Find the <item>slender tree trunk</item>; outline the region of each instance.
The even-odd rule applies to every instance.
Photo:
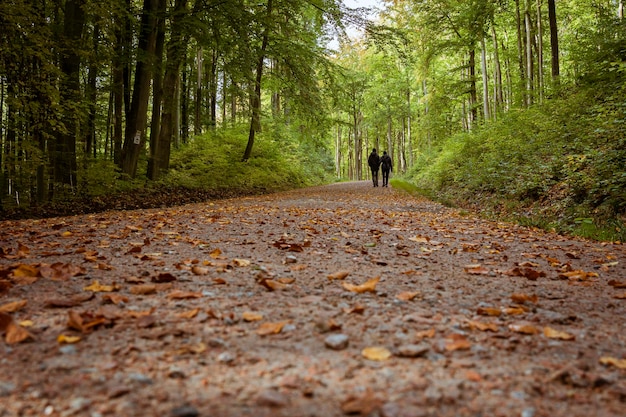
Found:
[[[147,174],[148,178],[153,180],[157,178],[155,173],[159,169],[155,165],[155,153],[158,146],[159,134],[161,126],[161,119],[162,103],[164,94],[163,79],[164,67],[163,69],[164,57],[164,50],[166,26],[165,18],[167,6],[167,0],[159,0],[157,16],[157,30],[155,50],[155,59],[153,68],[152,97],[152,106],[150,127],[149,146],[150,155],[148,161]],[[172,95],[172,91],[168,90],[168,95]]]
[[[209,75],[210,73],[209,88],[209,96],[210,118],[210,125],[211,129],[215,129],[217,125],[217,86],[218,82],[217,77],[218,55],[217,49],[213,49],[212,54]]]
[[[342,127],[341,123],[337,123],[337,129],[335,143],[335,170],[336,178],[341,178],[341,161],[342,131]]]
[[[542,15],[541,4],[542,0],[537,0],[537,71],[538,79],[539,101],[543,102],[544,86],[543,56],[543,30]]]
[[[491,118],[490,111],[489,88],[488,81],[487,64],[486,43],[484,35],[481,39],[481,68],[483,89],[483,111],[485,120],[489,120]]]
[[[202,95],[203,63],[203,52],[202,48],[198,48],[196,56],[196,67],[197,72],[196,83],[195,106],[194,129],[194,135],[199,136],[202,132]]]
[[[167,61],[163,85],[165,91],[173,92],[177,90],[178,86],[180,69],[184,60],[185,54],[185,47],[182,34],[184,17],[187,9],[187,0],[176,0],[173,13],[171,33],[167,49]],[[158,138],[155,144],[153,169],[150,173],[150,178],[154,180],[159,178],[161,174],[169,169],[172,139],[174,135],[175,123],[175,119],[177,111],[177,100],[175,94],[165,94],[163,100],[163,105],[161,126]]]
[[[477,106],[478,98],[477,100],[476,71],[476,63],[475,50],[473,47],[469,52],[469,81],[470,85],[469,87],[470,99],[469,103],[470,107],[470,117],[469,130],[471,130],[473,123],[477,120],[477,116],[478,112]]]
[[[551,70],[552,80],[555,85],[559,84],[560,71],[559,54],[559,43],[557,23],[556,10],[555,0],[548,0],[548,11],[550,32],[551,50]]]
[[[246,148],[243,155],[242,160],[246,161],[250,158],[254,143],[256,131],[260,130],[261,93],[261,84],[266,50],[269,39],[269,25],[264,28],[262,43],[259,57],[256,69],[256,75],[254,87],[254,91],[251,102],[252,108],[252,113],[248,141]],[[268,18],[268,25],[271,18],[273,0],[268,0],[266,13]]]
[[[498,40],[494,25],[492,25],[491,29],[492,33],[492,37],[494,50],[494,99],[495,103],[494,108],[494,117],[502,106],[504,102],[503,89],[502,71],[501,66],[499,49]]]
[[[80,87],[80,65],[81,61],[79,48],[85,23],[84,0],[67,0],[65,4],[64,15],[63,44],[60,62],[61,70],[63,74],[63,81],[61,91],[61,106],[65,109],[64,120],[65,130],[58,135],[55,148],[54,167],[54,178],[56,182],[68,185],[72,188],[76,186],[76,173],[77,169],[76,150],[76,142],[79,126],[81,96]]]
[[[188,65],[184,64],[182,71],[182,78],[180,92],[180,109],[181,139],[182,143],[187,143],[189,136],[189,96],[188,73]]]
[[[85,154],[88,156],[93,153],[93,157],[96,157],[96,122],[97,84],[98,69],[94,58],[89,66],[88,75],[88,81],[86,89],[86,96],[88,108],[87,125],[85,135]],[[100,32],[98,23],[93,28],[93,49],[92,53],[96,56],[98,55],[98,49]]]
[[[519,89],[522,93],[522,97],[521,97],[523,105],[527,106],[526,80],[527,75],[526,60],[526,36],[525,25],[522,18],[520,3],[520,0],[515,0],[516,10],[517,43],[518,60],[520,80]]]
[[[617,14],[617,16],[619,20],[623,20],[624,14],[624,7],[623,0],[619,0]]]
[[[156,13],[159,4],[157,0],[144,0],[141,28],[138,44],[138,59],[135,74],[135,79],[132,97],[131,109],[126,124],[124,146],[122,151],[121,166],[122,172],[133,178],[135,177],[140,154],[145,146],[145,132],[146,128],[152,71],[156,42],[157,22]]]
[[[526,44],[526,62],[527,76],[526,80],[527,100],[527,105],[532,104],[533,100],[533,96],[532,92],[534,87],[534,80],[533,76],[534,72],[533,62],[532,45],[532,30],[530,13],[527,11],[524,16],[525,16]]]

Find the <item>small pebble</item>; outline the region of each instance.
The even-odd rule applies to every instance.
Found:
[[[229,364],[235,361],[235,357],[236,356],[229,352],[223,352],[219,354],[217,358],[218,362]]]
[[[325,340],[325,346],[331,349],[336,350],[342,350],[348,347],[349,341],[349,337],[344,334],[335,334],[328,336]]]
[[[414,358],[424,356],[430,349],[430,345],[423,343],[419,344],[409,344],[398,347],[397,352],[397,356],[409,358]]]
[[[195,417],[199,416],[199,413],[197,409],[189,405],[185,405],[178,407],[174,408],[171,412],[171,417]]]

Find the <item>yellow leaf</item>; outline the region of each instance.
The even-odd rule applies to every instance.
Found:
[[[115,291],[119,289],[119,286],[115,284],[111,285],[102,285],[96,280],[89,286],[82,288],[86,291],[99,292],[111,292]]]
[[[25,328],[34,326],[34,322],[31,320],[22,320],[24,321],[20,321],[19,324],[20,326],[25,327]]]
[[[62,334],[57,337],[57,342],[61,344],[65,343],[66,344],[73,344],[78,342],[81,340],[81,336],[67,336],[63,334]]]
[[[376,286],[380,279],[380,277],[375,277],[360,285],[355,285],[348,283],[344,283],[342,284],[345,289],[353,292],[360,293],[371,292],[375,292]]]
[[[222,251],[218,248],[215,249],[209,253],[210,257],[214,259],[217,259],[221,257]]]
[[[24,307],[27,303],[27,301],[25,300],[19,300],[21,301],[17,301],[5,304],[0,306],[0,312],[7,313],[12,313],[18,311]]]
[[[387,348],[379,346],[375,346],[373,347],[368,347],[362,350],[361,355],[367,359],[375,361],[385,361],[391,357],[391,352]]]
[[[616,367],[620,369],[625,369],[626,371],[626,359],[619,359],[612,357],[601,357],[600,359],[600,363],[604,365],[610,365]]]
[[[263,319],[263,317],[260,313],[252,312],[247,311],[242,314],[242,317],[244,321],[248,322],[259,321]]]
[[[555,329],[548,327],[544,327],[543,331],[545,336],[552,339],[569,340],[574,340],[575,336],[565,332],[559,331]]]
[[[14,344],[19,343],[25,341],[29,339],[33,339],[33,336],[27,330],[20,326],[12,322],[10,322],[7,327],[5,331],[5,340],[7,344]]]
[[[327,278],[330,280],[342,280],[346,278],[350,273],[350,271],[345,270],[342,270],[338,271],[328,275]]]

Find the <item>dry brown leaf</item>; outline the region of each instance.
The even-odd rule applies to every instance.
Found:
[[[610,280],[607,284],[610,286],[611,286],[616,289],[622,289],[626,288],[626,282],[614,280]]]
[[[242,319],[247,322],[250,322],[259,321],[263,319],[263,315],[259,313],[247,311],[242,314]]]
[[[221,257],[222,251],[218,248],[215,249],[209,253],[209,256],[214,259],[224,259]]]
[[[160,274],[151,277],[151,281],[155,283],[169,283],[177,280],[176,276],[170,273],[158,273]]]
[[[601,357],[599,361],[600,361],[601,364],[609,366],[609,365],[612,366],[616,367],[620,369],[626,370],[626,359],[619,359],[612,357]]]
[[[617,294],[613,297],[616,299],[626,299],[626,292],[624,292],[620,294]]]
[[[421,292],[420,291],[410,292],[405,291],[400,293],[396,296],[397,299],[403,301],[410,301],[421,294]]]
[[[537,334],[541,331],[540,330],[533,326],[528,324],[510,324],[508,327],[511,331],[522,334],[531,335]]]
[[[338,271],[328,275],[327,278],[330,280],[342,280],[346,278],[350,273],[350,271],[345,270],[342,270]]]
[[[475,321],[469,321],[468,324],[470,328],[474,330],[487,331],[498,332],[498,326],[494,323],[487,323]]]
[[[195,266],[191,267],[191,272],[195,275],[201,276],[210,274],[209,273],[209,269],[205,267],[198,266]]]
[[[469,350],[471,347],[471,343],[463,335],[457,334],[453,334],[446,339],[445,349],[450,352],[460,350]]]
[[[464,271],[469,274],[474,275],[487,275],[491,272],[480,264],[470,264],[472,265],[467,265],[464,267]]]
[[[500,309],[487,307],[480,307],[476,310],[478,315],[487,316],[495,316],[495,317],[499,316],[503,313]]]
[[[203,293],[187,291],[176,290],[171,292],[171,293],[167,295],[167,298],[176,300],[185,299],[190,299],[201,298]]]
[[[200,312],[200,308],[197,308],[184,312],[178,314],[177,317],[186,319],[190,319],[195,317]]]
[[[269,335],[276,334],[280,333],[285,325],[289,323],[289,321],[282,321],[280,322],[274,322],[264,323],[260,325],[256,332],[258,335],[263,336]]]
[[[527,312],[526,309],[525,309],[521,307],[510,307],[504,309],[503,312],[508,315],[521,315],[526,313]]]
[[[109,302],[113,304],[118,305],[122,303],[127,303],[129,302],[129,298],[123,295],[117,294],[106,294],[102,296],[102,300],[105,302]]]
[[[292,284],[294,283],[296,279],[294,278],[280,277],[282,278],[278,278],[276,281],[283,284]]]
[[[235,266],[240,267],[244,267],[252,265],[250,260],[243,259],[239,259],[235,258],[232,262]]]
[[[270,291],[274,291],[283,290],[287,288],[287,285],[282,283],[281,282],[270,279],[262,279],[257,282],[266,288]]]
[[[135,295],[147,295],[154,294],[158,291],[156,285],[152,284],[140,284],[134,286],[130,288],[130,292]]]
[[[552,339],[569,340],[574,340],[575,336],[566,332],[561,331],[554,329],[550,327],[544,327],[543,332],[545,336]]]
[[[77,330],[83,333],[88,333],[94,328],[98,326],[107,322],[107,320],[102,316],[95,315],[87,312],[79,313],[71,309],[68,313],[68,321],[67,326],[72,329]]]
[[[357,304],[355,306],[348,308],[344,308],[343,311],[347,314],[353,314],[351,313],[359,314],[363,314],[365,309],[365,308],[363,305]]]
[[[434,328],[429,328],[431,329],[420,331],[419,330],[416,334],[417,339],[432,338],[434,337],[436,332]]]
[[[572,270],[574,271],[569,271],[559,274],[559,278],[568,280],[573,281],[586,281],[592,278],[595,278],[599,276],[596,272],[588,272],[581,270]]]
[[[370,360],[377,361],[383,361],[388,360],[391,356],[391,352],[387,348],[380,346],[374,346],[372,347],[368,347],[363,349],[361,353],[363,357]]]
[[[0,313],[12,313],[18,311],[24,307],[27,303],[27,300],[19,300],[21,301],[17,301],[5,304],[0,306]]]
[[[519,304],[523,304],[527,302],[537,303],[538,299],[537,295],[530,295],[519,293],[515,293],[510,296],[512,301]]]
[[[33,335],[25,329],[17,324],[11,321],[6,328],[5,333],[5,339],[6,343],[10,345],[19,343],[25,341],[34,339]]]
[[[380,279],[380,277],[375,277],[360,285],[355,285],[345,282],[341,285],[347,290],[358,293],[372,292],[376,292],[376,286]]]

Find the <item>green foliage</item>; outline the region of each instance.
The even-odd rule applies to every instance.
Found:
[[[580,90],[564,99],[555,99],[543,105],[524,110],[511,111],[495,122],[487,124],[472,132],[454,135],[434,150],[418,155],[416,164],[407,176],[409,180],[444,202],[456,205],[480,208],[484,213],[520,220],[529,225],[551,228],[595,238],[623,239],[626,235],[623,219],[626,215],[626,104],[623,87],[611,84],[602,86],[596,85],[593,90]]]

